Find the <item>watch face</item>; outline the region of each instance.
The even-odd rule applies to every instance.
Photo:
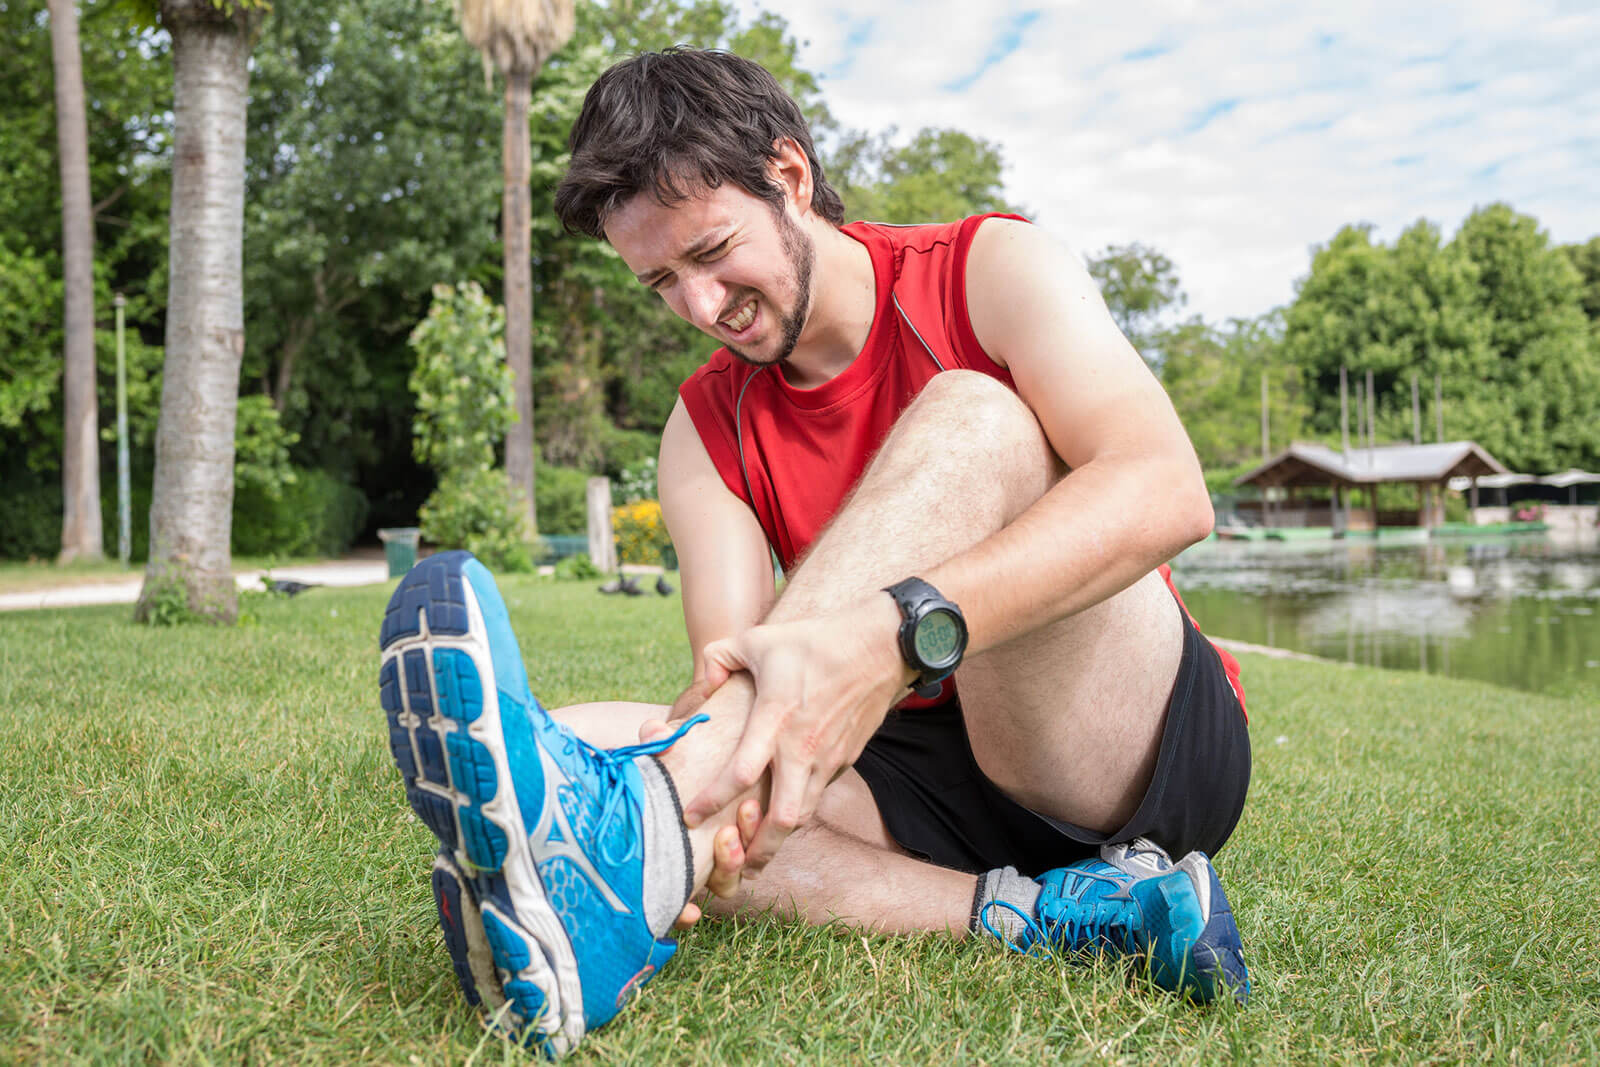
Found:
[[[954,659],[960,650],[962,635],[960,627],[952,614],[940,608],[928,614],[919,621],[915,632],[914,643],[918,656],[924,664],[936,668],[945,666]]]

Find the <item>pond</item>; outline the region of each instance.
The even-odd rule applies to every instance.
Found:
[[[1486,681],[1519,689],[1576,695],[1600,694],[1600,548],[1595,542],[1561,543],[1537,535],[1459,542],[1443,539],[1407,544],[1376,542],[1204,542],[1174,560],[1174,579],[1191,612],[1206,633],[1365,665],[1415,670]]]

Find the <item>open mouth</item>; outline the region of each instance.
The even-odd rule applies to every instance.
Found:
[[[755,321],[757,313],[755,298],[751,298],[744,303],[732,314],[720,320],[720,324],[732,333],[739,334],[747,330]]]

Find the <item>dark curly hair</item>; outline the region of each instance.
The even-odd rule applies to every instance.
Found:
[[[780,138],[793,139],[809,161],[813,179],[812,209],[836,226],[843,224],[843,201],[826,180],[807,125],[797,104],[761,65],[724,51],[675,48],[628,58],[605,71],[589,90],[569,138],[572,161],[555,195],[555,211],[567,231],[603,239],[606,216],[637,193],[648,190],[663,206],[678,203],[699,191],[731,182],[781,211],[784,193],[767,172]]]

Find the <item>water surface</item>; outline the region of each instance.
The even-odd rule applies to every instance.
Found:
[[[1444,539],[1411,544],[1333,541],[1310,543],[1209,542],[1191,548],[1174,562],[1175,582],[1204,632],[1366,665],[1417,670],[1487,681],[1526,690],[1576,694],[1600,693],[1600,545],[1553,542],[1539,535],[1459,542]]]

